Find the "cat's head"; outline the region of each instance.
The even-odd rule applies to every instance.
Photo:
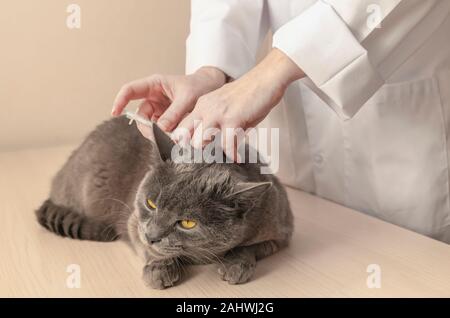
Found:
[[[130,219],[129,226],[130,234],[135,243],[143,247],[156,258],[183,256],[190,258],[194,261],[213,261],[216,256],[242,243],[245,235],[255,229],[249,229],[250,224],[246,220],[246,216],[249,211],[258,207],[265,192],[271,188],[272,182],[248,182],[243,165],[224,163],[208,163],[177,164],[170,160],[170,151],[173,144],[169,138],[155,136],[158,151],[148,172],[141,183],[136,196],[135,211]]]

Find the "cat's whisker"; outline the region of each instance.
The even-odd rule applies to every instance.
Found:
[[[108,198],[103,198],[91,201],[90,204],[94,204],[98,202],[111,200],[112,201],[117,202],[121,204],[127,208],[130,213],[133,211],[129,205],[123,201],[115,198],[106,197]]]
[[[205,248],[201,248],[197,247],[195,251],[189,251],[191,252],[185,255],[186,256],[194,261],[194,262],[201,263],[219,263],[223,265],[222,260],[215,254],[209,250]]]
[[[220,257],[218,256],[214,253],[206,249],[204,249],[204,252],[207,253],[213,257],[216,261],[222,265],[224,265]]]
[[[197,257],[199,256],[197,256],[192,253],[191,254],[187,254],[183,255],[188,259],[186,260],[191,261],[190,265],[195,265],[193,264],[201,263],[202,260]]]
[[[103,229],[100,234],[101,237],[105,237],[110,238],[110,235],[115,232],[115,229],[114,224],[110,224]],[[117,232],[116,235],[110,240],[115,240],[118,236]]]
[[[182,265],[179,258],[177,257],[175,258],[174,259],[174,260],[178,270],[182,272],[184,274],[186,274],[187,270],[186,270],[185,266]]]

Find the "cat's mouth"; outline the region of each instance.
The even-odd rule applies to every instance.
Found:
[[[161,246],[158,244],[149,244],[148,247],[153,251],[163,256],[179,256],[183,250],[182,247],[174,246],[176,247],[168,246]]]
[[[147,240],[144,233],[141,229],[137,218],[134,212],[128,220],[128,229],[130,238],[134,243],[138,245],[149,254],[156,258],[160,258],[175,257],[180,255],[182,251],[181,247],[177,246],[173,248],[164,246],[160,244],[150,244]]]
[[[151,243],[147,238],[144,231],[138,223],[137,233],[140,241],[154,257],[173,257],[178,256],[183,252],[183,247],[180,245],[173,246],[168,244],[165,238],[156,243]]]

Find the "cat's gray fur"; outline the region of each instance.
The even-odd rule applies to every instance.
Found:
[[[257,260],[274,253],[289,242],[293,229],[292,215],[285,191],[274,176],[260,174],[260,164],[175,164],[158,150],[164,148],[143,137],[135,127],[130,127],[124,117],[107,121],[95,129],[71,156],[53,180],[50,197],[36,213],[39,223],[49,230],[60,235],[80,239],[103,241],[112,241],[118,238],[129,241],[145,262],[143,273],[144,280],[150,287],[162,289],[173,285],[180,279],[182,267],[189,263],[215,262],[219,264],[219,275],[231,284],[243,283],[251,279]],[[193,219],[199,224],[191,230],[182,229],[177,222],[182,219]],[[158,205],[156,211],[151,211],[145,203],[149,197]]]

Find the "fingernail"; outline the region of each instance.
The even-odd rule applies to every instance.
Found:
[[[172,140],[177,143],[182,139],[182,131],[179,129],[175,129],[172,133]]]
[[[170,122],[167,120],[163,118],[157,121],[157,125],[163,130],[167,132],[169,128]]]
[[[174,140],[174,141],[180,145],[182,147],[189,147],[190,143],[190,135],[183,129],[178,128],[173,132]]]
[[[238,151],[236,151],[235,154],[235,162],[239,163],[243,163],[240,155]]]
[[[192,143],[193,147],[197,149],[201,149],[203,145],[203,141],[201,139],[197,138],[195,138]]]

